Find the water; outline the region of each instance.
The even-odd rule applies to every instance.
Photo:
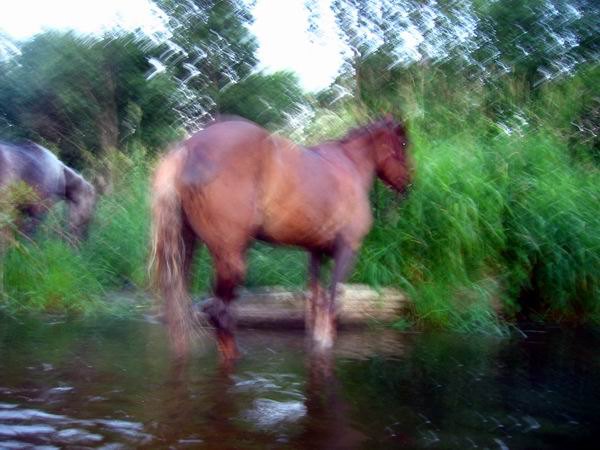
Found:
[[[302,333],[247,331],[238,333],[243,357],[233,368],[220,365],[211,341],[200,342],[188,366],[176,366],[170,360],[162,327],[139,320],[90,323],[17,323],[3,319],[0,325],[0,448],[153,448],[250,449],[353,448],[504,449],[591,448],[596,442],[600,409],[599,334],[553,330],[525,332],[529,336],[504,339],[446,334],[405,334],[387,331],[342,333],[332,356],[308,353]]]

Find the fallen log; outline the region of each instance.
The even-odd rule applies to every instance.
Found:
[[[292,291],[277,287],[271,287],[256,291],[243,290],[231,307],[238,327],[243,328],[290,329],[304,329],[305,304],[308,292],[304,291]],[[339,286],[337,306],[338,327],[343,329],[363,327],[379,323],[389,324],[408,312],[411,303],[402,292],[391,288],[374,289],[365,285],[351,284]],[[201,306],[196,309],[202,320]]]

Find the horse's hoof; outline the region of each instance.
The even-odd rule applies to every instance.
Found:
[[[311,331],[313,343],[316,349],[325,350],[330,349],[333,347],[336,335],[336,331],[335,318],[327,314],[319,313],[317,312],[313,323],[313,327]]]
[[[203,313],[208,314],[216,307],[215,304],[217,299],[213,297],[210,297],[206,299],[202,301],[201,301],[194,305],[197,310]]]
[[[332,338],[328,337],[329,338],[318,338],[314,340],[314,346],[316,350],[330,350],[333,346],[334,342]]]
[[[335,337],[335,331],[333,327],[328,329],[316,329],[312,336],[315,349],[320,350],[327,350],[331,349],[334,345]]]

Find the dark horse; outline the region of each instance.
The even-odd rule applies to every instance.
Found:
[[[160,161],[154,175],[152,191],[152,261],[156,282],[166,303],[166,320],[173,348],[178,355],[187,354],[192,318],[188,288],[190,268],[197,242],[203,242],[211,254],[215,270],[215,299],[205,309],[216,331],[220,352],[226,359],[237,355],[232,319],[227,308],[235,296],[235,288],[243,281],[246,269],[245,254],[254,239],[304,248],[310,253],[310,283],[312,295],[307,305],[306,324],[318,346],[325,348],[332,346],[335,335],[335,307],[336,285],[344,280],[351,268],[355,255],[372,224],[369,193],[376,175],[397,191],[403,192],[410,183],[411,169],[407,152],[408,139],[404,126],[388,115],[383,119],[352,131],[340,140],[326,142],[311,148],[303,148],[244,119],[217,121],[180,144]],[[320,267],[324,257],[333,257],[334,263],[329,293],[322,291],[319,282]]]
[[[19,229],[26,235],[32,236],[51,206],[58,201],[63,200],[69,205],[68,220],[70,233],[76,240],[85,236],[94,209],[96,198],[95,189],[79,174],[64,164],[50,151],[32,142],[27,142],[19,144],[11,144],[0,141],[0,189],[4,190],[19,183],[24,183],[32,192],[17,201],[16,207],[22,216],[18,218]]]

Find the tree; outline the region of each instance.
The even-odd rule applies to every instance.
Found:
[[[189,100],[179,108],[183,119],[190,128],[194,127],[203,116],[209,116],[222,110],[218,104],[221,90],[238,82],[251,73],[257,62],[255,55],[257,44],[255,39],[246,26],[252,19],[249,9],[242,0],[156,0],[157,5],[164,11],[168,18],[167,24],[173,36],[161,44],[161,52],[154,62],[162,70],[166,68],[172,72],[180,84],[181,93]]]
[[[331,4],[341,37],[350,49],[344,71],[355,77],[357,95],[361,96],[365,63],[387,64],[385,70],[406,69],[414,65],[435,65],[454,73],[459,71],[492,83],[500,77],[509,74],[525,78],[532,88],[545,80],[571,73],[581,64],[597,59],[600,47],[597,37],[597,24],[600,20],[600,9],[597,2],[589,0],[500,0],[492,2],[476,1],[428,0],[424,1],[408,0],[334,0]],[[316,0],[306,0],[308,9],[315,10]]]
[[[159,147],[172,138],[175,116],[173,112],[175,84],[165,76],[146,81],[146,75],[150,68],[148,61],[148,42],[136,35],[120,34],[101,38],[81,37],[72,33],[47,32],[20,46],[20,54],[2,62],[0,77],[0,111],[2,134],[28,138],[52,144],[60,150],[60,156],[69,164],[80,167],[84,164],[86,154],[102,158],[134,138],[153,148]]]
[[[580,64],[596,59],[600,48],[597,38],[597,25],[600,20],[600,10],[597,3],[587,0],[529,0],[524,2],[515,0],[502,0],[494,3],[482,2],[478,9],[480,19],[479,34],[487,36],[488,46],[482,46],[476,57],[481,65],[488,59],[500,72],[509,73],[525,80],[532,88],[548,80],[567,74],[572,74]]]

